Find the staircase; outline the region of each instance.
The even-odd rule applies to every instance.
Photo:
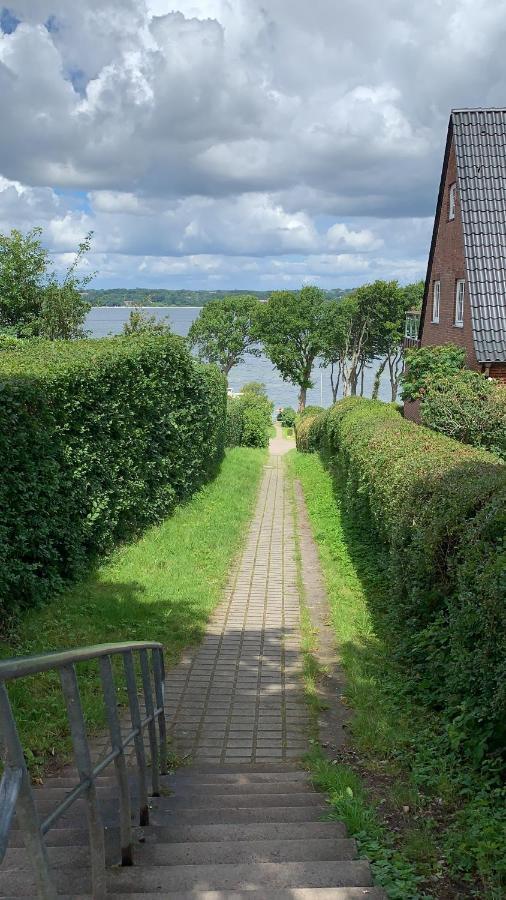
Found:
[[[177,774],[162,777],[162,796],[150,800],[150,826],[134,828],[134,867],[118,867],[119,843],[116,779],[103,776],[96,781],[105,827],[108,863],[107,888],[111,897],[138,900],[170,896],[171,900],[237,900],[242,897],[269,900],[350,900],[357,898],[376,900],[386,897],[380,889],[373,887],[369,862],[357,859],[355,842],[347,838],[343,824],[324,820],[328,810],[323,796],[313,790],[306,773],[288,764],[249,765],[205,765],[179,770]],[[77,801],[47,835],[48,855],[59,895],[80,900],[91,897],[88,836],[83,819],[83,801]],[[31,867],[19,831],[12,829],[10,846],[0,871],[0,898],[36,897]],[[53,778],[34,792],[39,813],[43,815],[63,799],[74,779]],[[132,778],[131,789],[135,797],[136,780]]]

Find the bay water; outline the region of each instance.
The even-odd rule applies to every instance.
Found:
[[[298,389],[288,382],[283,381],[278,371],[264,355],[257,357],[247,354],[243,363],[233,368],[228,377],[229,388],[235,392],[240,391],[243,385],[252,381],[262,382],[265,386],[268,396],[276,407],[297,407]],[[84,327],[95,338],[115,335],[121,333],[124,325],[129,319],[131,307],[93,307],[88,314]],[[186,337],[192,322],[200,315],[201,307],[150,307],[145,309],[148,315],[154,315],[158,320],[167,322],[174,333]],[[332,402],[330,379],[330,370],[317,364],[314,368],[312,375],[314,387],[307,391],[307,404],[329,406]],[[366,370],[364,381],[364,395],[370,397],[378,361],[371,368]],[[380,389],[380,399],[387,401],[391,398],[388,380],[384,376]]]

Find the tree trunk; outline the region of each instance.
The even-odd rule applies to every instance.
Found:
[[[338,370],[337,379],[338,380],[334,381],[334,363],[331,364],[331,387],[332,391],[333,403],[336,403],[337,399],[337,395],[339,388],[342,370],[342,366],[340,362],[338,365]]]
[[[306,404],[307,387],[300,386],[298,398],[298,412],[304,411]]]
[[[364,384],[365,364],[362,364],[360,372],[360,396],[363,397],[364,391]]]
[[[372,399],[377,400],[378,398],[381,379],[383,373],[387,363],[387,356],[385,358],[378,368],[375,376],[372,394]]]

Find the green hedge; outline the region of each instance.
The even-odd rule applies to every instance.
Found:
[[[273,405],[264,393],[259,393],[247,390],[242,394],[233,398],[229,398],[227,404],[227,435],[226,442],[229,447],[237,446],[264,447],[268,446],[271,426]]]
[[[310,444],[314,437],[326,460],[338,465],[346,486],[347,501],[388,548],[392,592],[388,618],[400,661],[405,665],[408,683],[446,713],[451,740],[478,761],[488,749],[505,748],[506,724],[506,467],[485,451],[475,449],[402,419],[393,406],[350,397],[338,403],[323,416],[313,418],[313,438],[310,431],[305,440]]]
[[[40,602],[69,578],[75,578],[92,558],[109,550],[114,543],[159,520],[210,476],[223,453],[226,403],[226,381],[216,368],[195,364],[181,339],[175,336],[149,336],[68,342],[23,341],[0,354],[0,452],[2,460],[0,503],[3,513],[0,528],[0,609],[4,615]]]

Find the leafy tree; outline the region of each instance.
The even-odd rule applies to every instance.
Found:
[[[332,300],[326,303],[322,313],[320,338],[321,344],[320,358],[322,366],[330,367],[331,372],[330,377],[333,401],[335,404],[340,385],[347,352],[347,318],[346,311],[350,306],[344,301]]]
[[[241,393],[244,394],[249,393],[263,398],[268,399],[266,387],[264,383],[256,381],[253,381],[245,383],[241,389]]]
[[[91,279],[92,275],[80,278],[76,274],[77,267],[90,247],[91,231],[79,246],[74,260],[60,283],[55,273],[50,270],[49,252],[42,245],[40,228],[34,228],[25,235],[14,228],[9,235],[0,235],[0,330],[18,337],[42,336],[52,339],[68,339],[85,336],[81,326],[90,307],[82,295],[82,291]]]
[[[429,381],[435,382],[455,374],[465,368],[466,360],[466,354],[465,349],[453,344],[429,346],[406,351],[406,370],[402,379],[402,400],[411,401],[423,398],[427,385]]]
[[[324,292],[315,286],[304,286],[299,293],[285,291],[273,293],[267,302],[259,306],[256,332],[264,347],[266,354],[278,369],[283,379],[299,386],[298,411],[305,409],[307,391],[312,385],[311,374],[314,362],[321,351],[322,320],[326,301]]]
[[[167,319],[160,320],[154,314],[150,315],[146,314],[142,309],[133,309],[130,313],[129,320],[123,324],[123,334],[128,336],[148,333],[157,334],[166,334],[170,332],[170,325]]]
[[[234,366],[242,362],[246,352],[256,356],[260,355],[253,332],[259,301],[251,295],[232,295],[223,299],[212,301],[203,308],[199,316],[191,325],[188,336],[189,344],[197,350],[199,358],[218,365],[226,376]]]

